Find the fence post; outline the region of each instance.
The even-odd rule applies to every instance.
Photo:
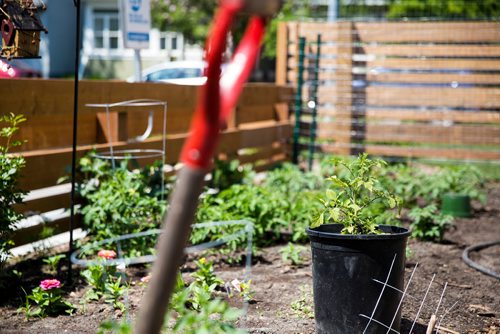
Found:
[[[303,76],[304,64],[305,42],[305,38],[300,36],[299,40],[299,44],[297,76],[297,90],[295,96],[295,124],[293,132],[293,143],[292,161],[295,165],[298,163],[299,147],[300,125],[302,108],[302,96]]]
[[[338,22],[337,68],[336,71],[336,85],[337,89],[336,93],[335,114],[336,124],[334,137],[335,141],[336,153],[343,155],[351,155],[351,139],[352,111],[353,88],[352,87],[352,71],[353,63],[352,59],[353,51],[353,22]]]
[[[309,103],[313,104],[310,106],[312,114],[312,121],[310,131],[309,155],[308,168],[310,172],[312,170],[313,158],[315,150],[316,139],[317,131],[317,120],[318,88],[319,72],[320,68],[321,46],[321,34],[318,34],[316,44],[316,55],[314,63],[312,83],[311,90],[311,98]]]
[[[279,85],[285,85],[287,82],[288,58],[288,29],[287,22],[279,22],[277,29],[277,35],[276,58],[276,77],[275,82]]]

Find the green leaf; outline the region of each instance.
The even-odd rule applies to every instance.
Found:
[[[338,222],[340,217],[340,208],[334,208],[330,210],[330,216],[334,222]]]
[[[324,224],[324,213],[321,213],[316,220],[316,221],[313,222],[310,227],[313,228],[319,227],[320,226]]]
[[[367,181],[365,182],[364,183],[364,187],[370,191],[371,193],[373,190],[373,181]]]
[[[332,190],[331,189],[327,189],[326,192],[326,198],[329,200],[336,200],[337,196],[336,198],[336,193]]]

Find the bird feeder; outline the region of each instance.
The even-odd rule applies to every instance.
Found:
[[[12,58],[39,58],[40,32],[43,31],[47,34],[47,30],[36,15],[39,8],[33,2],[33,0],[0,0],[0,15],[2,42],[2,47],[0,51],[0,57],[9,59]],[[45,9],[43,2],[41,9]]]

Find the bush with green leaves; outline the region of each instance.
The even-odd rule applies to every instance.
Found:
[[[429,200],[434,200],[439,202],[445,194],[450,193],[466,195],[473,199],[479,200],[484,203],[486,199],[486,197],[482,189],[484,185],[484,179],[481,174],[480,170],[473,166],[467,165],[461,166],[448,166],[443,168],[438,172],[432,175],[428,181],[424,190],[429,196]]]
[[[284,262],[288,262],[293,266],[299,266],[303,264],[303,253],[306,249],[304,246],[295,244],[294,244],[290,242],[286,245],[288,246],[283,247],[278,251],[282,254],[282,259]]]
[[[304,243],[308,242],[309,238],[306,233],[306,229],[310,224],[311,216],[311,212],[315,212],[321,209],[322,205],[318,198],[319,193],[316,191],[305,191],[300,193],[300,196],[296,196],[294,201],[289,202],[289,210],[286,214],[289,224],[288,230],[292,233],[292,242]]]
[[[290,197],[290,201],[294,199],[305,191],[312,191],[322,189],[324,183],[320,176],[311,172],[302,172],[297,165],[286,163],[275,169],[268,172],[262,185],[281,193],[286,194]]]
[[[320,207],[316,198],[318,189],[323,186],[320,178],[311,173],[303,173],[297,167],[290,164],[284,164],[282,167],[268,172],[265,179],[260,186],[252,183],[235,184],[215,195],[208,195],[203,198],[196,215],[197,222],[241,220],[250,220],[254,225],[254,246],[264,246],[272,243],[290,233],[294,242],[304,242],[308,240],[305,230],[308,224],[310,211]],[[194,229],[190,240],[194,244],[206,241],[219,239],[235,233],[242,227],[236,226],[226,226],[222,227],[214,226],[201,229]],[[232,251],[245,246],[246,234],[229,242],[227,249]]]
[[[0,123],[2,127],[0,131],[0,223],[0,268],[2,267],[7,256],[7,249],[14,244],[10,238],[15,225],[23,216],[14,210],[13,205],[21,203],[25,192],[20,189],[19,182],[21,171],[25,165],[25,159],[20,155],[10,153],[11,149],[22,144],[22,141],[13,139],[14,135],[19,129],[19,125],[26,120],[23,115],[14,115],[12,113],[0,116]]]
[[[387,219],[392,220],[395,215],[392,210],[399,206],[400,199],[386,190],[376,176],[381,174],[380,170],[387,165],[383,160],[370,160],[366,154],[360,154],[356,160],[344,160],[337,158],[332,161],[334,165],[340,167],[339,175],[332,175],[326,179],[331,182],[331,187],[325,191],[324,196],[319,199],[324,207],[316,213],[316,217],[311,225],[312,228],[329,223],[339,223],[343,225],[342,234],[378,234],[382,232],[378,229],[378,224],[387,223]]]
[[[158,197],[150,183],[150,177],[156,174],[137,170],[132,171],[128,170],[128,160],[123,161],[113,169],[108,161],[92,158],[88,156],[80,159],[80,169],[84,179],[79,185],[79,193],[83,200],[81,211],[85,228],[97,241],[125,234],[136,233],[158,227],[165,209],[165,204]],[[149,254],[154,246],[153,240],[144,246],[139,239],[129,245],[129,249],[135,249],[135,255]],[[146,170],[151,169],[146,166]]]
[[[278,193],[273,192],[268,188],[256,186],[251,184],[244,184],[242,185],[234,185],[214,196],[206,196],[203,200],[197,212],[196,217],[197,222],[219,221],[242,220],[248,220],[254,223],[255,243],[259,246],[270,244],[272,239],[262,237],[265,235],[272,236],[277,239],[281,234],[282,229],[287,227],[289,222],[285,216],[288,209],[288,200]],[[207,228],[194,230],[192,234],[191,241],[195,243],[208,240],[216,240],[234,233],[242,227],[237,226],[231,227],[224,226],[223,228],[215,226]],[[235,248],[242,243],[246,236],[242,236],[239,240],[232,241],[229,246]]]
[[[209,187],[217,189],[221,191],[226,189],[230,187],[235,184],[242,184],[246,177],[251,174],[251,168],[248,164],[247,166],[241,165],[239,160],[224,160],[216,159],[214,162],[214,167],[211,174],[211,178],[209,183]]]
[[[443,196],[448,193],[454,193],[469,196],[484,203],[486,199],[485,194],[483,190],[485,179],[478,168],[469,165],[455,166],[448,166],[434,167],[435,171],[423,172],[419,165],[412,165],[401,164],[389,167],[381,177],[381,180],[385,187],[397,195],[402,198],[404,206],[410,208],[421,202],[428,204],[439,204]]]
[[[452,216],[440,213],[436,205],[432,204],[422,208],[416,207],[411,210],[408,215],[412,222],[410,226],[412,232],[412,236],[420,240],[435,241],[439,242],[442,241],[444,233],[452,224],[453,220]]]
[[[417,201],[425,195],[423,188],[423,184],[427,181],[427,177],[418,169],[406,164],[396,164],[398,165],[388,166],[379,178],[380,181],[384,188],[393,193],[400,198],[402,206],[407,207],[412,207],[416,205]]]

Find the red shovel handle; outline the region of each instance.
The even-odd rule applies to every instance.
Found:
[[[181,155],[181,161],[188,166],[197,169],[208,169],[217,144],[221,127],[227,120],[237,101],[243,86],[251,72],[256,60],[265,30],[265,19],[261,17],[252,17],[244,35],[222,79],[220,77],[220,71],[222,60],[222,55],[226,47],[226,38],[235,15],[243,8],[243,1],[222,1],[220,9],[216,16],[212,30],[206,46],[207,70],[207,81],[201,90],[196,111],[191,126],[191,134],[184,145]]]

